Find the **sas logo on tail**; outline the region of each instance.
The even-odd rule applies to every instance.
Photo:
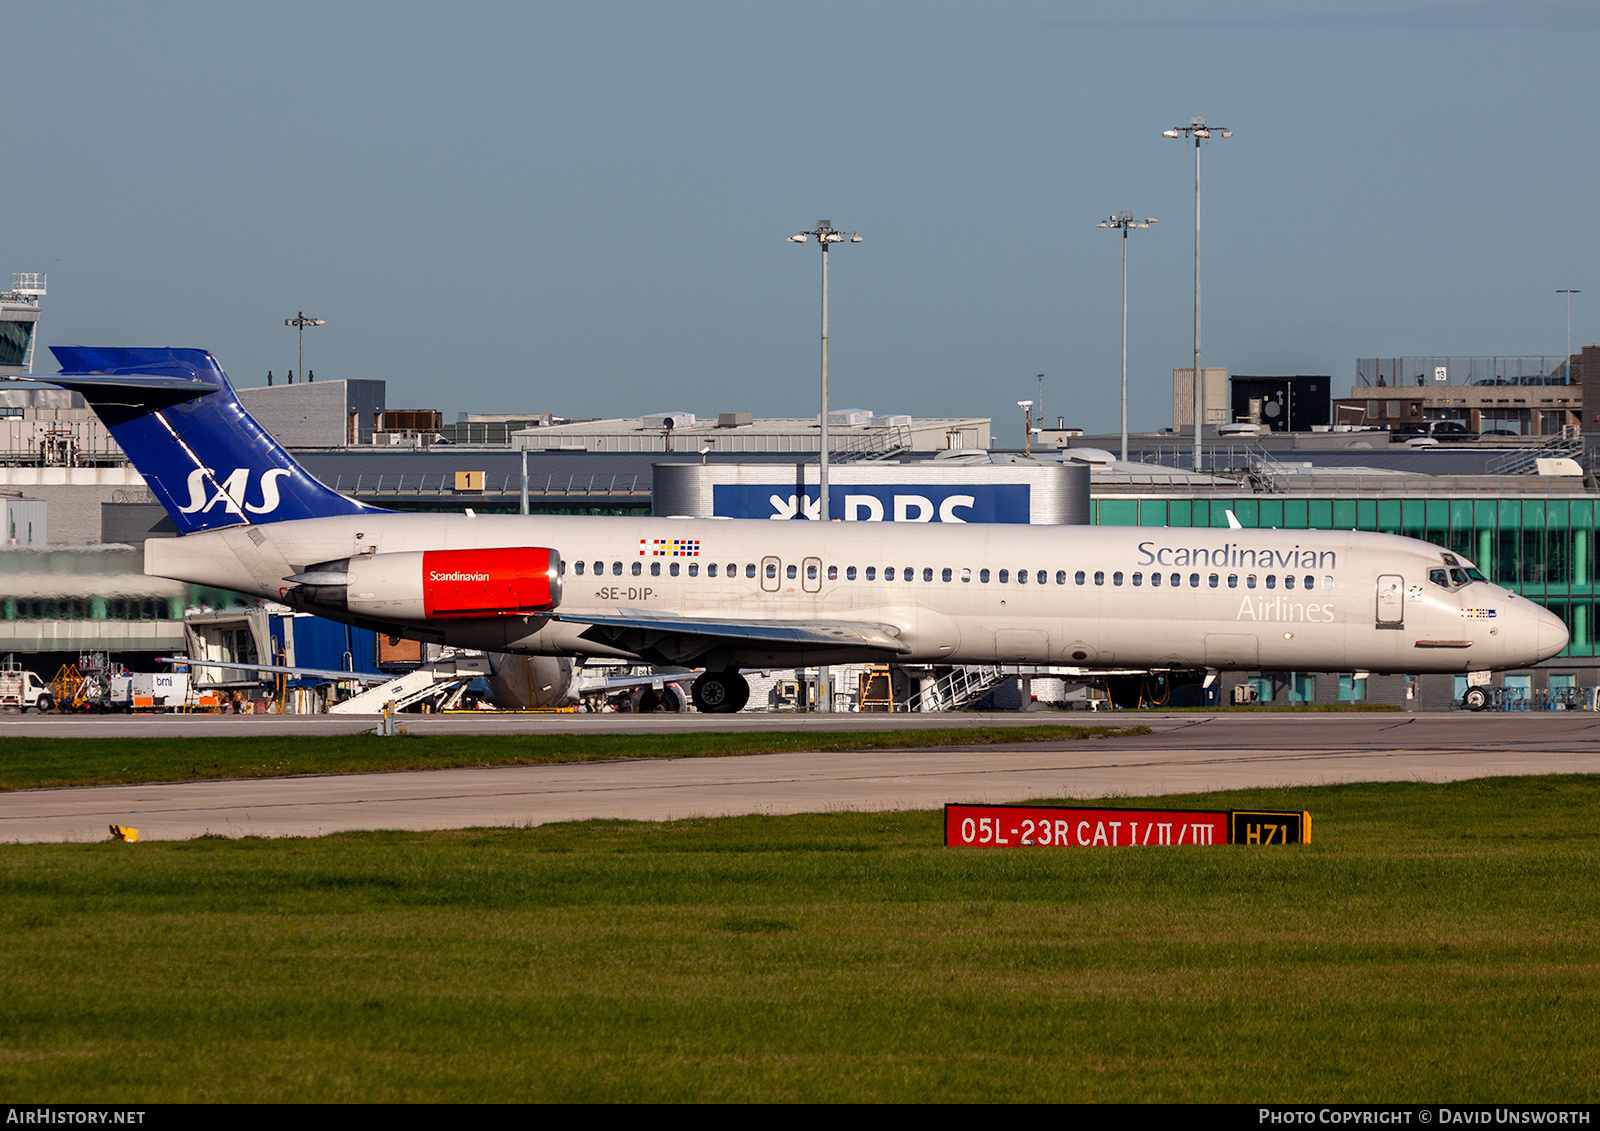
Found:
[[[220,503],[228,513],[240,514],[242,509],[252,514],[267,514],[276,510],[280,503],[279,480],[292,474],[288,469],[270,469],[260,474],[261,500],[259,506],[246,500],[251,469],[236,468],[219,484],[211,468],[196,468],[188,475],[187,484],[189,503],[179,508],[182,514],[208,513]],[[210,483],[210,493],[208,498],[208,479]]]

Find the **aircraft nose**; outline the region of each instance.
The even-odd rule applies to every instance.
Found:
[[[1540,660],[1554,656],[1566,648],[1570,640],[1570,633],[1564,622],[1554,613],[1540,605],[1536,610],[1536,644]]]

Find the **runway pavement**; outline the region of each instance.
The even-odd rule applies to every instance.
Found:
[[[1050,797],[1098,798],[1236,788],[1385,780],[1441,781],[1508,774],[1600,772],[1600,714],[1528,713],[1516,715],[1420,714],[1165,715],[1100,717],[999,716],[1018,724],[1052,721],[1145,722],[1150,735],[1063,743],[765,755],[22,791],[0,794],[0,842],[103,840],[110,823],[135,826],[145,839],[182,839],[208,834],[231,836],[312,836],[352,829],[439,829],[604,818],[653,820],[752,813],[936,808],[949,801],[1004,802]],[[715,716],[565,716],[564,731],[615,726],[615,719],[677,730],[686,718],[703,725]],[[876,719],[859,716],[797,717],[805,724],[861,729]],[[969,716],[933,716],[943,726],[978,721]],[[789,726],[794,717],[745,716]],[[9,722],[0,726],[0,737],[17,732]],[[185,734],[216,733],[204,725]]]

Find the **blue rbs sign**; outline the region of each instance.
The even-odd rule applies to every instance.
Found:
[[[830,484],[830,516],[848,521],[975,523],[1028,523],[1030,519],[1030,487],[1024,484],[988,485],[846,485]],[[713,485],[713,513],[719,517],[784,520],[821,518],[820,494],[816,485],[809,486],[804,497],[798,495],[794,484],[740,485]]]

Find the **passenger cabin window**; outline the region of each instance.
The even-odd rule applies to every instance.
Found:
[[[857,579],[857,567],[851,566],[846,568],[846,580],[853,581]]]
[[[1270,590],[1276,588],[1276,575],[1265,575],[1265,587]]]
[[[1084,571],[1080,570],[1075,572],[1075,584],[1080,585],[1084,585],[1086,580],[1086,575]]]
[[[953,572],[951,568],[946,567],[941,570],[941,579],[945,582],[949,582],[953,580]]]
[[[931,567],[925,567],[923,571],[923,582],[932,582],[934,572]]]
[[[745,567],[745,575],[747,579],[755,579],[757,570],[755,563],[748,563]],[[733,572],[734,567],[730,566],[730,573]]]
[[[964,583],[970,583],[972,580],[972,572],[970,568],[963,568],[961,571],[961,581]]]
[[[1293,575],[1286,575],[1284,579],[1284,588],[1293,590],[1295,587],[1295,579]]]
[[[1182,585],[1181,575],[1177,573],[1170,574],[1170,583],[1174,588]]]
[[[1123,583],[1123,574],[1121,571],[1113,572],[1113,586],[1121,586]]]
[[[777,579],[777,564],[769,562],[765,566],[765,575],[767,579]]]
[[[691,562],[688,566],[688,575],[691,577],[696,577],[699,573],[699,564]]]
[[[614,576],[620,576],[623,572],[623,563],[619,561],[613,563],[612,572]]]
[[[827,571],[827,580],[834,581],[838,579],[838,566],[830,565]]]
[[[866,567],[865,572],[865,580],[870,581],[875,580],[876,574],[876,567]]]
[[[718,565],[714,563],[707,564],[707,577],[716,577],[718,574]]]
[[[794,564],[787,565],[786,573],[787,579],[793,580],[797,578],[797,568]],[[768,577],[773,576],[774,566],[768,565]]]
[[[1238,575],[1228,575],[1227,584],[1230,589],[1237,588],[1238,584]]]
[[[1029,578],[1028,571],[1026,569],[1017,571],[1017,582],[1020,584],[1026,584]]]
[[[1065,585],[1067,581],[1067,574],[1065,570],[1057,570],[1055,576],[1055,583],[1058,585]]]
[[[605,566],[602,561],[597,561],[593,563],[593,573],[597,576],[604,574]]]
[[[1010,575],[1008,570],[1001,570],[998,574],[998,582],[1004,584],[1009,582],[1009,577]]]
[[[1257,586],[1257,579],[1255,575],[1246,575],[1246,585],[1247,589],[1255,589]]]
[[[1159,587],[1162,583],[1162,575],[1158,573],[1152,573],[1150,577],[1150,582],[1153,587]]]
[[[1143,574],[1140,572],[1134,572],[1131,576],[1131,584],[1136,587],[1142,586],[1143,582]]]
[[[1219,575],[1215,574],[1210,574],[1208,580],[1209,588],[1217,588],[1219,585]]]
[[[631,574],[636,577],[642,575],[642,563],[638,561],[633,561],[631,568]]]
[[[1094,575],[1094,584],[1101,587],[1104,583],[1105,574],[1101,571],[1097,571]]]
[[[575,572],[579,577],[584,575],[586,562],[581,561],[575,562]]]
[[[981,569],[979,573],[979,579],[980,583],[986,584],[990,582],[991,578],[991,572],[987,569]]]
[[[676,562],[672,562],[669,566],[669,575],[675,577],[679,576],[680,572],[680,563]]]
[[[896,577],[896,572],[895,567],[885,567],[883,574],[884,581],[894,581]]]
[[[654,577],[659,577],[661,574],[661,562],[650,562],[650,574]]]

